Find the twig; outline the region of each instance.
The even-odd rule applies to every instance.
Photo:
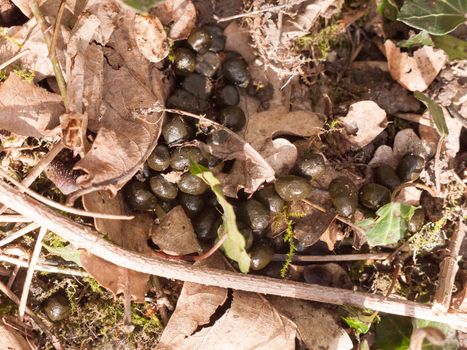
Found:
[[[266,8],[249,12],[231,16],[222,18],[218,18],[215,14],[214,19],[219,23],[246,17],[251,17],[262,13],[269,12],[277,11],[282,9],[291,7],[299,4],[305,1],[306,0],[300,0],[286,4],[281,5],[273,6]]]
[[[41,159],[21,182],[22,185],[29,187],[35,180],[49,165],[53,160],[65,147],[60,141],[54,145],[49,151],[45,157]],[[0,209],[0,214],[5,212],[8,206],[2,206]]]
[[[22,320],[24,316],[31,282],[39,256],[40,252],[42,248],[42,242],[47,232],[47,227],[42,226],[39,231],[33,252],[30,260],[29,265],[25,279],[18,310],[20,320]]]
[[[334,255],[315,256],[309,255],[296,255],[292,257],[292,262],[340,262],[347,261],[370,260],[384,260],[391,254],[387,253],[370,253],[366,254],[356,254]],[[286,261],[289,255],[286,254],[274,254],[273,261]]]
[[[19,215],[0,215],[0,222],[4,222],[9,223],[13,222],[16,223],[20,223],[31,222],[32,220],[23,216]]]
[[[365,231],[361,228],[356,225],[349,220],[339,215],[335,215],[335,219],[347,225],[353,229],[361,234],[365,235]],[[306,199],[302,199],[302,203],[303,202],[320,211],[324,213],[326,213],[326,209]]]
[[[19,265],[15,265],[14,270],[11,272],[7,285],[8,288],[11,288],[14,282],[19,271],[20,267]]]
[[[450,306],[453,287],[456,275],[459,268],[458,263],[458,258],[463,241],[465,237],[465,225],[460,217],[456,229],[450,240],[449,249],[448,248],[449,254],[441,261],[439,278],[434,300],[434,307],[440,308],[444,311],[448,310]]]
[[[25,311],[32,319],[37,325],[47,336],[51,340],[52,344],[56,350],[64,350],[64,349],[59,340],[49,329],[35,313],[28,307],[26,307]],[[19,305],[20,301],[18,297],[3,283],[0,280],[0,290],[10,299],[14,302]]]
[[[432,197],[436,197],[437,196],[437,192],[430,187],[426,185],[419,183],[404,183],[400,185],[393,191],[393,192],[391,196],[391,202],[394,202],[396,197],[402,189],[410,187],[414,187],[427,191]]]
[[[5,63],[0,64],[0,69],[4,69],[5,68],[9,65],[17,60],[29,52],[29,49],[26,49],[22,51],[15,55],[11,58],[4,62]]]
[[[51,51],[51,46],[52,42],[48,30],[49,30],[48,25],[45,20],[41,12],[38,4],[36,0],[29,0],[29,6],[31,11],[40,27],[46,44],[49,50],[49,56],[61,95],[65,105],[67,104],[67,94],[66,85],[61,68],[56,55],[56,51]]]
[[[32,223],[19,230],[0,240],[0,247],[4,246],[17,239],[31,232],[40,227],[40,225],[35,223]]]
[[[51,42],[49,49],[49,57],[51,57],[51,53],[55,53],[56,45],[61,22],[66,5],[66,1],[62,0],[58,10],[55,23],[52,37]]]
[[[0,169],[0,175],[19,188],[23,192],[34,198],[39,201],[53,208],[69,213],[82,216],[97,218],[116,220],[130,220],[134,219],[134,216],[118,215],[91,212],[70,207],[60,204],[40,195],[32,190],[26,187],[4,172]]]
[[[40,146],[22,146],[14,147],[16,146],[12,146],[10,147],[0,147],[0,152],[20,151],[27,150],[32,150],[37,148]]]
[[[39,260],[36,265],[36,270],[45,272],[54,273],[64,274],[69,275],[83,277],[89,276],[89,274],[84,271],[82,271],[75,269],[61,267],[50,265],[40,259]],[[15,258],[5,254],[0,254],[0,261],[16,265],[18,267],[29,267],[29,262],[23,259]]]
[[[450,324],[453,328],[467,330],[467,313],[457,313],[435,312],[430,306],[409,301],[347,290],[284,280],[279,280],[263,276],[249,275],[190,265],[183,263],[151,257],[124,249],[100,237],[97,232],[60,215],[44,205],[26,196],[14,188],[0,181],[0,202],[8,203],[11,208],[25,216],[29,217],[70,242],[75,246],[86,249],[93,254],[119,266],[144,273],[157,275],[165,278],[174,279],[206,285],[295,298],[339,305],[346,304],[362,308],[368,308],[392,314],[413,317]]]

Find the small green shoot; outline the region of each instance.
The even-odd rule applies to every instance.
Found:
[[[223,243],[222,247],[227,257],[237,262],[241,272],[248,273],[250,266],[250,257],[246,251],[245,246],[246,246],[245,239],[238,229],[236,222],[236,218],[234,210],[231,204],[226,199],[222,191],[220,182],[208,168],[196,163],[192,163],[190,169],[191,173],[199,177],[209,185],[216,196],[219,203],[223,209],[223,213],[222,217],[223,223],[219,231],[218,235],[226,234],[227,238]]]
[[[410,48],[427,45],[428,46],[433,46],[434,44],[432,39],[430,35],[425,31],[421,31],[407,40],[398,41],[397,46],[405,48]]]
[[[349,327],[353,329],[356,337],[359,337],[360,335],[368,333],[373,322],[379,322],[380,319],[377,312],[368,309],[361,310],[363,309],[348,308],[349,315],[345,317],[340,317],[345,321]]]
[[[413,215],[417,207],[401,203],[391,202],[381,207],[376,213],[378,218],[374,219],[366,219],[360,222],[358,226],[368,231],[366,233],[367,240],[370,247],[387,245],[396,243],[406,235],[408,222]]]
[[[446,137],[449,135],[449,131],[446,122],[443,110],[441,106],[424,94],[418,91],[414,91],[414,96],[426,106],[438,132],[442,137]]]
[[[152,8],[161,4],[165,2],[165,0],[120,0],[122,3],[130,7],[135,10],[139,13],[142,14],[147,14],[151,8]]]

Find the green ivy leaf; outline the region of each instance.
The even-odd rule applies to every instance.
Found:
[[[407,229],[407,223],[411,218],[417,207],[396,202],[392,202],[383,206],[376,212],[377,216],[371,224],[367,219],[358,225],[361,227],[370,229],[366,233],[368,243],[370,247],[377,246],[387,245],[395,243],[405,236]]]
[[[63,247],[54,247],[47,245],[43,243],[43,247],[45,248],[51,253],[55,255],[59,256],[64,259],[64,260],[73,262],[79,266],[82,267],[80,259],[80,251],[74,248],[69,244]]]
[[[216,178],[212,172],[200,164],[192,163],[190,168],[190,172],[204,180],[209,185],[216,196],[219,203],[223,209],[223,224],[219,232],[223,231],[227,235],[227,239],[223,243],[222,247],[227,257],[235,261],[239,264],[240,271],[244,273],[248,273],[250,266],[250,258],[245,248],[246,244],[244,236],[240,232],[236,224],[236,218],[234,210],[231,204],[226,199],[222,191],[220,181]]]
[[[413,95],[427,107],[433,121],[437,130],[441,136],[447,137],[449,133],[448,127],[447,127],[445,118],[443,110],[440,105],[419,91],[415,91]]]
[[[422,30],[424,30],[433,35],[444,35],[454,30],[454,29],[465,21],[465,15],[467,12],[467,1],[463,0],[406,0],[401,8],[397,19],[412,27]]]
[[[145,14],[152,8],[165,2],[165,0],[120,0],[121,2],[135,10],[140,13]]]
[[[444,35],[442,36],[433,36],[432,39],[434,43],[434,46],[445,51],[448,56],[450,60],[463,60],[467,59],[467,41],[459,39],[451,35]]]
[[[410,48],[418,46],[433,46],[433,41],[429,34],[425,31],[420,31],[419,33],[411,37],[407,40],[399,41],[397,44],[397,46],[406,48]]]
[[[393,1],[395,0],[379,0],[377,3],[377,12],[381,15],[391,20],[396,20],[399,14],[399,10],[397,4]]]
[[[371,325],[371,321],[369,324],[361,320],[357,317],[352,317],[348,316],[350,317],[342,317],[342,318],[347,324],[350,327],[354,330],[357,337],[361,334],[366,334],[369,330]]]

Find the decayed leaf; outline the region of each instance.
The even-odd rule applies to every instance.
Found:
[[[417,207],[396,202],[391,202],[378,209],[376,219],[367,219],[360,222],[359,226],[368,230],[366,233],[367,240],[370,247],[385,245],[396,243],[405,236],[407,229],[407,224]]]
[[[299,242],[301,246],[305,247],[310,246],[316,243],[326,231],[330,225],[333,221],[336,215],[335,211],[331,209],[324,213],[320,211],[316,210],[312,210],[305,216],[301,218],[296,219],[296,223],[294,227],[294,236]]]
[[[196,17],[197,19],[196,9],[191,0],[167,0],[161,5],[154,9],[154,12],[164,25],[171,25],[168,36],[174,40],[181,40],[187,38],[196,24]]]
[[[5,129],[19,135],[38,137],[54,133],[53,128],[59,125],[59,117],[64,111],[61,96],[51,93],[33,83],[25,82],[15,74],[11,73],[6,81],[0,85],[0,129]]]
[[[330,311],[323,307],[310,302],[301,300],[274,296],[268,296],[268,299],[279,312],[296,327],[298,336],[308,349],[322,349],[345,350],[349,350],[353,348],[352,342],[349,336],[332,315]]]
[[[166,33],[160,21],[157,17],[153,17],[137,15],[135,18],[134,27],[136,42],[140,51],[143,55],[146,58],[151,62],[158,62],[164,59],[169,53],[169,44]]]
[[[153,227],[151,234],[152,241],[160,247],[160,249],[166,253],[174,255],[185,255],[197,252],[201,252],[202,250],[197,240],[191,221],[187,216],[185,212],[181,206],[177,206],[171,210],[160,220],[160,224]]]
[[[400,10],[400,13],[397,19],[417,29],[425,30],[431,34],[438,35],[446,34],[453,30],[459,25],[465,22],[465,15],[467,11],[467,3],[462,0],[441,0],[437,1],[425,0],[412,0],[408,1],[405,1]]]
[[[174,346],[184,341],[194,333],[198,327],[202,327],[210,323],[212,316],[219,307],[224,304],[227,299],[227,290],[222,288],[211,286],[206,286],[189,282],[185,282],[177,302],[176,308],[163,332],[160,340],[157,349],[174,349]],[[224,264],[221,255],[216,254],[204,260],[195,263],[194,265],[217,268],[223,268]]]
[[[277,349],[290,350],[295,349],[296,330],[292,323],[281,317],[268,300],[258,294],[239,291],[233,291],[231,307],[211,326],[203,327],[199,331],[184,337],[179,336],[177,341],[166,341],[163,335],[157,349],[163,350],[174,349],[180,350],[187,349],[198,349],[202,347],[208,349],[223,349],[227,350],[248,349],[262,350]],[[171,334],[177,332],[176,319],[173,315],[164,333],[168,330],[173,319]],[[205,313],[204,308],[191,307],[194,312],[192,317],[197,317],[198,312]]]
[[[442,107],[433,100],[419,91],[415,91],[414,96],[423,103],[424,103],[427,108],[430,115],[435,125],[437,130],[442,136],[447,137],[449,134],[449,132]]]
[[[285,139],[279,138],[269,141],[263,148],[260,153],[264,158],[271,166],[274,170],[277,176],[288,173],[292,169],[296,162],[298,156],[298,152],[296,147],[289,141]]]
[[[62,132],[62,143],[67,147],[73,150],[78,151],[85,151],[84,147],[87,143],[86,139],[87,123],[88,119],[87,116],[79,113],[66,113],[60,116],[60,121]]]
[[[323,123],[323,119],[317,114],[310,111],[301,111],[285,112],[282,107],[278,109],[262,112],[251,115],[245,133],[245,140],[252,145],[255,149],[260,150],[268,140],[275,136],[284,135],[293,135],[306,137],[318,135],[322,131]]]
[[[250,257],[246,251],[245,247],[246,245],[244,236],[240,232],[236,223],[236,216],[233,207],[226,199],[222,191],[220,181],[206,168],[198,164],[193,164],[190,170],[193,174],[198,176],[210,186],[223,210],[223,214],[222,217],[223,223],[219,231],[219,237],[226,233],[227,237],[222,245],[222,247],[226,256],[238,263],[240,271],[246,273],[249,271],[250,265]]]
[[[409,56],[408,53],[403,52],[390,40],[386,40],[385,45],[386,55],[388,63],[388,68],[392,78],[405,88],[411,91],[422,91],[426,90],[444,66],[447,61],[447,55],[441,50],[426,46],[420,48],[413,53],[413,57]]]
[[[27,350],[31,349],[30,343],[22,336],[11,327],[6,326],[2,324],[0,327],[0,336],[1,342],[0,348],[3,350],[8,350],[12,349],[17,350]]]
[[[386,112],[373,101],[359,101],[350,106],[348,114],[343,118],[339,118],[346,132],[345,138],[354,146],[360,148],[367,145],[386,128],[387,123]]]
[[[138,302],[143,302],[147,289],[147,283],[150,275],[127,269],[111,263],[84,250],[80,256],[81,263],[87,272],[91,274],[100,284],[115,294],[128,293]],[[153,221],[150,214],[142,213],[136,215],[132,221],[95,219],[95,225],[97,230],[102,233],[107,235],[111,241],[120,246],[143,254],[152,252],[147,243],[152,227]],[[83,196],[83,206],[89,211],[112,214],[126,214],[125,206],[121,195],[119,193],[115,198],[110,198],[108,193],[103,191],[97,191]]]

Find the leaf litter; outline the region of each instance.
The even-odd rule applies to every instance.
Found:
[[[293,236],[304,250],[297,254],[322,254],[320,243],[325,245],[326,253],[346,251],[344,241],[349,232],[336,218],[328,196],[320,196],[338,176],[347,175],[358,187],[372,178],[377,166],[388,165],[396,169],[400,160],[409,152],[421,155],[427,163],[421,177],[425,182],[434,164],[439,140],[433,128],[446,138],[446,152],[441,157],[453,157],[463,146],[459,140],[462,124],[451,112],[452,105],[445,101],[442,108],[433,87],[442,81],[448,59],[442,50],[423,45],[411,54],[396,46],[388,34],[384,45],[389,72],[394,80],[380,91],[397,96],[397,103],[385,103],[382,95],[357,92],[365,98],[350,98],[347,110],[339,110],[343,105],[329,104],[324,116],[310,109],[311,103],[291,104],[292,85],[303,85],[311,68],[317,76],[326,70],[312,48],[298,51],[294,40],[316,33],[322,23],[329,23],[344,9],[330,1],[300,1],[282,11],[268,10],[264,1],[252,1],[249,10],[260,10],[260,15],[229,23],[225,32],[228,49],[239,52],[247,62],[255,88],[269,87],[267,97],[254,97],[245,90],[240,91],[240,104],[246,115],[246,127],[236,135],[229,134],[225,143],[218,148],[199,142],[202,149],[225,161],[236,160],[227,172],[215,173],[200,167],[200,176],[210,185],[223,211],[223,223],[217,237],[228,234],[223,246],[224,255],[238,263],[241,271],[249,271],[251,252],[246,249],[246,240],[237,225],[236,207],[228,197],[255,196],[264,183],[273,182],[275,177],[297,172],[296,164],[304,156],[294,140],[307,139],[307,150],[326,154],[325,174],[306,180],[313,188],[311,199],[327,210],[325,214],[315,209],[293,219]],[[34,71],[33,82],[27,82],[11,71],[0,87],[0,101],[5,108],[2,128],[19,135],[39,138],[59,134],[72,155],[74,175],[68,167],[63,177],[54,177],[63,169],[54,164],[48,171],[49,178],[73,201],[82,196],[84,206],[88,211],[117,214],[128,214],[120,189],[134,177],[144,180],[144,164],[158,142],[161,128],[167,117],[162,106],[173,87],[173,77],[167,68],[177,40],[186,39],[196,26],[198,3],[187,0],[168,1],[144,14],[138,14],[114,1],[88,1],[83,13],[80,1],[67,3],[57,50],[67,79],[68,99],[64,105],[58,94],[53,94],[37,84],[44,77],[53,75],[47,50],[33,18],[21,27],[7,29],[0,56],[4,62],[22,48],[30,52],[17,59],[22,68]],[[296,338],[309,349],[317,346],[350,349],[353,344],[332,310],[316,307],[311,303],[274,297],[268,299],[256,294],[185,283],[176,308],[160,340],[159,348],[192,348],[203,344],[218,348],[295,348]],[[167,254],[184,255],[203,251],[191,221],[180,206],[176,206],[156,221],[148,212],[138,212],[132,222],[96,219],[94,224],[98,231],[121,247],[149,255],[148,238]],[[377,246],[389,249],[407,236],[407,227],[422,193],[413,187],[407,187],[391,202],[379,207],[374,218],[365,219],[360,209],[349,222],[366,228],[364,239],[354,232],[354,239],[366,240],[370,248]],[[81,265],[103,286],[116,295],[122,293],[141,303],[149,290],[149,276],[119,267],[84,251],[79,253]],[[307,269],[335,265],[330,275],[337,280],[351,268],[344,264],[308,265]],[[204,127],[222,131],[222,127],[200,115],[197,133],[205,132]],[[50,249],[56,255],[77,259],[71,246]],[[54,18],[58,9],[58,1],[41,6],[47,18]],[[420,127],[399,122],[409,115],[394,118],[399,113],[413,112]],[[324,58],[329,66],[339,64],[340,47]],[[332,139],[338,133],[349,145],[332,149]],[[213,267],[230,268],[217,253]],[[178,183],[181,173],[168,172],[161,175]],[[294,61],[280,59],[279,43]],[[15,1],[25,14],[32,17],[24,1]],[[429,108],[423,116],[415,96]],[[331,91],[327,97],[332,102],[339,100],[338,93]],[[357,170],[361,163],[370,165],[370,172]],[[334,120],[340,120],[339,130],[334,129]]]

